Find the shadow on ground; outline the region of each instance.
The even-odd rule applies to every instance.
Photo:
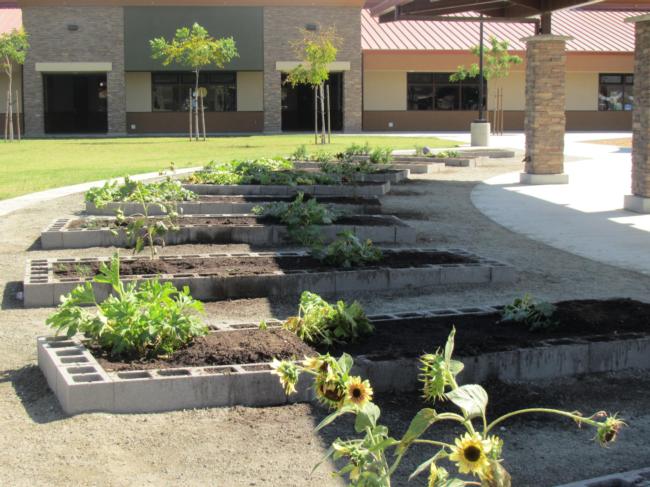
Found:
[[[49,423],[67,418],[51,390],[49,388],[45,379],[37,365],[27,365],[17,369],[0,371],[0,383],[10,383],[30,418],[36,423],[41,424]]]

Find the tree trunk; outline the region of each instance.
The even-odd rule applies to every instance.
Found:
[[[204,101],[203,95],[201,95],[200,98],[200,105],[202,121],[203,133],[203,141],[207,141],[206,128],[205,122]]]
[[[20,105],[19,101],[20,101],[19,91],[17,89],[16,92],[16,99],[15,103],[16,109],[15,107],[16,115],[16,124],[17,136],[19,143],[21,140],[21,128],[20,109]]]
[[[330,86],[329,83],[326,87],[327,105],[327,121],[328,127],[327,125],[328,144],[331,144],[331,101],[330,90]]]
[[[200,133],[199,123],[198,104],[198,97],[199,79],[199,75],[200,71],[197,69],[195,72],[195,90],[194,97],[196,100],[196,104],[192,103],[194,107],[194,111],[195,129],[196,136],[195,137],[196,141],[199,141]],[[193,102],[195,99],[190,100]]]
[[[321,117],[322,128],[321,135],[321,143],[322,145],[326,144],[326,131],[325,108],[324,84],[322,82],[319,86],[320,97]]]
[[[193,115],[192,108],[192,90],[190,87],[189,92],[189,99],[188,97],[189,103],[188,108],[189,108],[188,112],[189,116],[189,141],[192,142],[193,140],[193,126],[192,119]]]
[[[13,113],[13,106],[12,81],[13,83],[12,77],[13,71],[11,61],[7,59],[7,73],[9,78],[8,83],[8,111],[9,133],[9,138],[12,142],[14,139]]]
[[[314,118],[315,124],[314,128],[315,144],[319,143],[318,142],[318,90],[316,86],[314,86]]]

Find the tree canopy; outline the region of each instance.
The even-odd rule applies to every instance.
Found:
[[[28,35],[23,28],[6,33],[0,34],[0,66],[9,74],[12,64],[24,65],[26,56],[29,46]]]
[[[287,78],[287,82],[294,86],[301,84],[306,84],[317,88],[329,79],[329,65],[336,60],[341,40],[337,35],[334,27],[316,32],[302,30],[303,35],[301,39],[292,43],[293,49],[297,57],[301,60],[300,64],[288,73]]]
[[[521,57],[508,53],[509,41],[505,40],[500,40],[493,36],[491,36],[488,42],[489,45],[484,50],[484,76],[486,80],[504,78],[509,75],[511,66],[522,63]],[[476,78],[480,73],[480,67],[477,63],[473,63],[468,69],[464,66],[458,66],[457,71],[450,76],[450,81],[461,81],[468,78]],[[480,54],[480,46],[471,47],[470,52],[478,57]]]

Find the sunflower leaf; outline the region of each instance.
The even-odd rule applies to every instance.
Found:
[[[469,419],[476,417],[484,416],[488,402],[488,395],[484,388],[479,385],[473,384],[464,385],[447,393],[447,398],[462,410]]]
[[[450,333],[447,340],[445,347],[444,353],[445,361],[450,364],[452,357],[454,349],[454,340],[456,331],[455,326]]]
[[[380,408],[373,403],[369,402],[357,414],[355,422],[355,431],[358,433],[365,431],[366,427],[374,428],[381,413]]]
[[[316,427],[315,431],[318,431],[329,425],[339,417],[347,413],[353,413],[357,410],[352,406],[343,406],[342,408],[329,415]]]
[[[490,471],[491,475],[487,478],[482,481],[482,487],[511,487],[511,479],[510,475],[500,462],[492,459],[490,462]]]
[[[410,475],[408,480],[410,481],[414,478],[422,473],[430,467],[432,463],[435,463],[446,455],[445,451],[442,448],[437,454],[430,458],[418,466],[414,472]]]
[[[413,441],[421,436],[437,419],[437,413],[434,409],[428,408],[424,408],[418,412],[411,422],[410,426],[401,441],[400,445],[397,449],[396,454],[401,454],[410,446]]]
[[[334,454],[335,450],[334,446],[330,446],[326,453],[323,457],[313,468],[310,474],[311,475],[319,468],[321,464],[322,464],[327,460]]]

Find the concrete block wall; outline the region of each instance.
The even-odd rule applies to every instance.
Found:
[[[281,131],[281,73],[276,70],[276,61],[298,61],[290,42],[301,38],[300,29],[309,24],[316,24],[325,29],[331,27],[336,28],[337,33],[343,40],[336,60],[350,63],[350,71],[344,72],[344,132],[361,132],[362,120],[362,61],[361,38],[361,16],[359,7],[342,7],[264,7],[264,122],[265,132],[272,133]]]
[[[31,47],[26,60],[23,73],[25,108],[25,123],[27,134],[31,136],[44,135],[44,102],[42,73],[36,71],[36,63],[43,62],[112,62],[112,70],[107,73],[108,97],[108,133],[113,134],[126,134],[126,107],[124,61],[124,13],[122,7],[96,7],[92,6],[70,7],[34,7],[28,6],[23,8],[23,24],[30,36]],[[78,26],[78,30],[72,31],[68,29],[69,24]]]

